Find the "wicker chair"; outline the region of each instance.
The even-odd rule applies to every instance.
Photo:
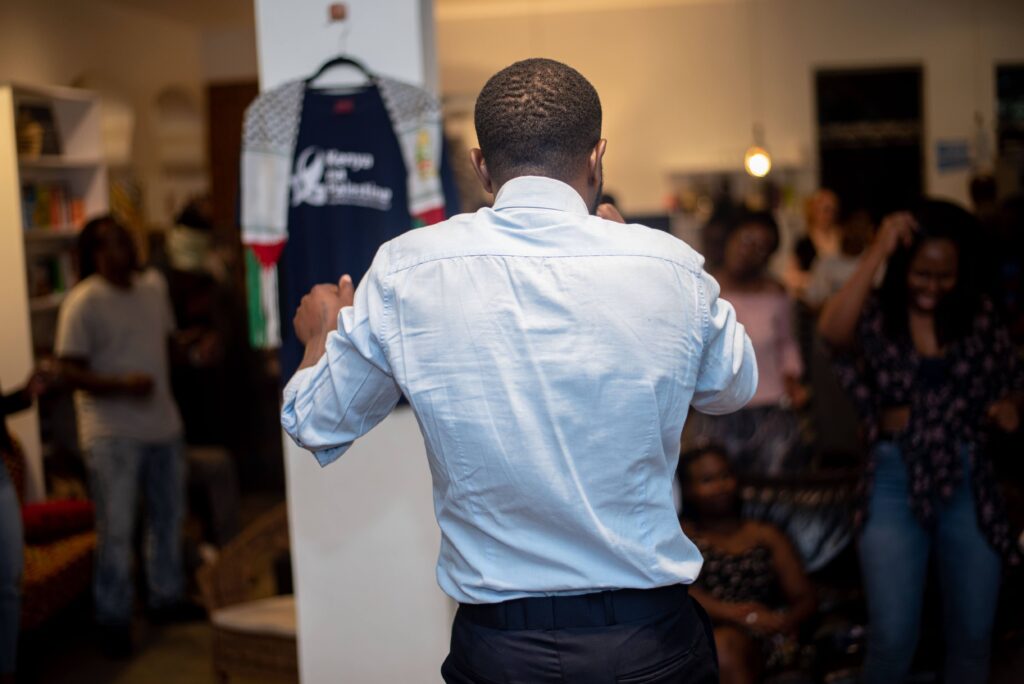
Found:
[[[740,493],[744,516],[772,523],[788,534],[801,554],[806,570],[813,573],[828,564],[853,541],[853,512],[860,472],[852,469],[812,475],[765,478],[745,478]]]
[[[97,542],[94,526],[94,511],[92,502],[81,500],[50,500],[24,504],[25,478],[24,455],[15,439],[12,451],[2,451],[1,468],[6,468],[18,494],[24,534],[24,564],[22,582],[20,627],[26,631],[39,627],[56,616],[90,588],[93,569],[93,557]]]
[[[287,506],[282,503],[259,518],[224,548],[217,561],[200,569],[198,581],[213,628],[212,650],[213,668],[220,680],[226,682],[232,677],[295,682],[299,681],[297,652],[295,603],[293,595],[275,596],[273,563],[289,549]]]

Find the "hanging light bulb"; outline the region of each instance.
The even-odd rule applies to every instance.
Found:
[[[754,144],[747,149],[744,158],[744,167],[747,173],[754,177],[761,178],[765,177],[770,171],[772,167],[772,162],[770,154],[763,145],[760,125],[755,124],[754,129]]]
[[[772,164],[770,154],[764,148],[754,145],[746,151],[744,159],[744,167],[749,175],[759,178],[763,178],[770,172]]]

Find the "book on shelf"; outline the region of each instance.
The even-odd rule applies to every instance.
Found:
[[[25,183],[22,187],[22,199],[23,225],[26,229],[80,227],[84,217],[84,202],[82,198],[73,196],[65,183],[47,182],[45,183]]]
[[[30,159],[43,155],[61,155],[62,147],[55,120],[53,108],[49,103],[26,102],[17,104],[16,123],[16,139],[19,156]]]
[[[33,257],[28,260],[29,297],[41,297],[54,294],[67,292],[76,283],[77,279],[70,251],[53,255],[41,255]]]

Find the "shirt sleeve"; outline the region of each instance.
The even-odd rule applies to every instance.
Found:
[[[751,341],[742,324],[737,320],[735,310],[729,302],[719,298],[720,286],[708,273],[702,273],[699,282],[703,300],[704,328],[702,358],[691,405],[700,412],[712,415],[726,414],[738,410],[748,403],[756,391],[758,380],[757,364]]]
[[[881,346],[882,315],[877,295],[872,295],[865,303],[856,327],[856,345],[851,348],[837,348],[822,340],[836,379],[848,398],[854,405],[863,425],[867,442],[872,445],[877,439],[879,434],[878,411],[877,403],[879,394],[872,380],[878,376],[869,365],[865,347],[877,353]]]
[[[169,335],[177,329],[177,324],[170,295],[169,285],[165,277],[159,271],[153,270],[152,273],[156,287],[159,293],[162,316],[162,322],[165,334]]]
[[[89,358],[91,354],[91,349],[87,318],[87,310],[77,293],[73,290],[65,300],[59,311],[54,350],[57,357]]]
[[[7,416],[30,408],[32,404],[32,398],[27,389],[23,388],[10,394],[4,394],[0,390],[0,419]]]
[[[329,334],[326,343],[326,352],[315,366],[297,371],[285,388],[281,420],[283,427],[297,445],[312,452],[322,467],[336,460],[360,437],[368,432],[389,414],[401,396],[381,340],[386,338],[387,301],[384,286],[387,245],[383,245],[356,291],[353,306],[344,308],[339,312],[337,329]]]
[[[1024,391],[1024,365],[1021,361],[1020,352],[1014,344],[1008,329],[1000,318],[996,314],[993,306],[987,298],[983,303],[982,316],[987,317],[987,325],[992,331],[992,338],[987,346],[990,351],[988,355],[1002,370],[995,375],[1002,386],[996,389],[1000,399],[1010,393],[1016,393]]]
[[[784,376],[801,378],[804,371],[804,366],[800,348],[795,335],[793,319],[793,303],[785,293],[780,293],[779,315],[776,321],[777,329],[777,338],[780,342],[780,367]]]

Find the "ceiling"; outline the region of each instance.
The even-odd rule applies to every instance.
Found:
[[[737,3],[750,0],[434,0],[437,16],[441,18],[474,18],[525,15],[552,14],[628,9],[641,9],[649,7],[697,4]]]
[[[439,18],[466,18],[496,16],[530,15],[543,12],[561,13],[566,12],[637,8],[656,6],[726,2],[740,2],[744,0],[433,0]],[[254,26],[254,0],[104,0],[115,4],[152,13],[202,29]],[[324,0],[325,10],[329,0]]]

